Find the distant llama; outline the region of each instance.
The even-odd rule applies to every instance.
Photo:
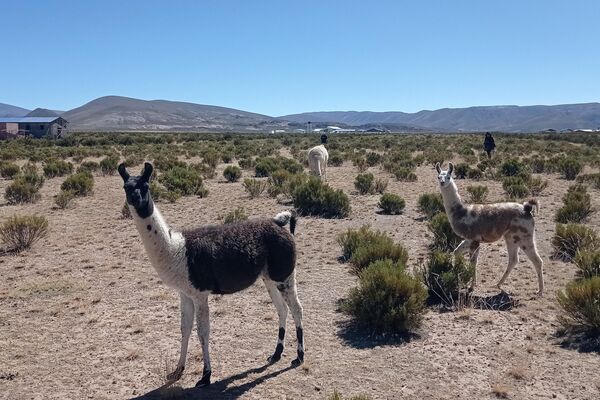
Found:
[[[146,162],[142,176],[130,176],[123,164],[119,165],[118,170],[123,180],[127,202],[132,211],[134,221],[150,260],[164,283],[179,291],[181,304],[181,353],[176,369],[167,378],[173,382],[181,378],[185,367],[189,339],[196,315],[197,331],[202,346],[204,367],[202,377],[195,386],[205,386],[210,384],[211,368],[209,353],[209,313],[208,294],[230,294],[246,289],[261,276],[277,310],[279,318],[279,330],[275,353],[267,360],[273,363],[280,359],[283,351],[288,307],[291,311],[296,326],[297,344],[297,357],[291,364],[297,366],[304,361],[304,340],[302,322],[303,310],[297,296],[295,273],[296,251],[293,235],[296,222],[295,214],[288,211],[280,213],[273,219],[255,219],[238,223],[214,226],[205,226],[191,230],[177,232],[169,227],[151,198],[148,184],[154,167]],[[283,227],[289,222],[291,234]]]
[[[498,289],[504,283],[511,271],[518,261],[518,252],[521,248],[533,264],[536,270],[538,279],[538,295],[542,296],[544,287],[543,270],[543,262],[537,250],[535,239],[535,225],[533,215],[533,208],[539,213],[539,204],[534,198],[522,204],[513,202],[496,203],[483,205],[479,204],[466,205],[461,201],[456,184],[452,178],[453,164],[449,162],[449,170],[442,171],[438,162],[436,167],[445,209],[454,232],[464,239],[454,251],[455,254],[461,254],[468,250],[471,254],[471,259],[476,266],[480,242],[489,243],[494,242],[504,237],[506,244],[509,258],[507,268],[497,285]],[[477,276],[475,275],[472,286],[475,286]]]
[[[328,138],[326,134],[322,134],[320,140],[321,138],[321,144],[312,148],[308,152],[308,159],[309,167],[311,174],[317,176],[322,179],[326,179],[327,166],[328,160],[328,152],[324,145],[328,143],[327,142]]]

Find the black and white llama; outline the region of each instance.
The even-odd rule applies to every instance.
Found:
[[[304,360],[304,343],[302,321],[303,310],[297,296],[295,274],[296,252],[293,235],[296,222],[295,215],[288,211],[279,213],[274,219],[255,219],[234,224],[201,227],[180,232],[170,229],[152,199],[149,190],[149,181],[154,167],[146,162],[141,176],[130,176],[123,164],[119,165],[118,170],[123,179],[127,202],[132,211],[134,221],[150,260],[163,282],[179,291],[181,303],[181,332],[182,336],[180,357],[176,369],[167,377],[171,382],[181,378],[185,367],[189,338],[191,334],[195,314],[199,339],[202,347],[204,367],[202,377],[195,386],[210,385],[211,367],[209,352],[209,315],[208,294],[230,294],[248,288],[261,276],[277,310],[279,318],[279,333],[275,351],[267,360],[272,363],[280,360],[283,350],[288,306],[295,322],[297,338],[297,357],[291,365],[300,365]],[[291,234],[283,227],[289,222]]]

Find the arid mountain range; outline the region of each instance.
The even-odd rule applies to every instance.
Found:
[[[0,117],[39,116],[51,116],[60,115],[69,121],[71,130],[92,131],[220,131],[265,132],[276,130],[292,131],[304,128],[309,120],[314,128],[335,125],[348,128],[365,129],[371,127],[379,127],[395,131],[481,131],[536,132],[548,129],[598,129],[600,125],[600,103],[590,103],[544,106],[489,106],[432,110],[425,110],[414,113],[398,112],[342,111],[312,112],[274,117],[225,107],[161,100],[143,100],[118,96],[106,96],[94,100],[79,107],[65,112],[40,109],[32,111],[19,107],[0,103]]]

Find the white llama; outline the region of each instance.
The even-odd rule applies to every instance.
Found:
[[[296,251],[293,235],[296,219],[292,212],[282,212],[272,219],[256,219],[238,223],[214,226],[207,226],[180,232],[170,229],[152,199],[149,190],[149,182],[153,169],[152,164],[146,163],[142,176],[130,176],[122,163],[117,169],[123,179],[127,202],[132,210],[134,221],[150,260],[163,282],[179,291],[181,303],[181,350],[177,368],[167,377],[171,382],[181,378],[185,367],[189,338],[192,330],[194,315],[196,316],[197,330],[203,353],[204,371],[196,386],[210,385],[211,367],[209,352],[209,317],[208,294],[232,294],[250,286],[261,276],[279,315],[279,327],[276,351],[267,361],[274,362],[279,360],[283,351],[288,307],[294,319],[298,344],[296,359],[292,363],[295,367],[304,361],[304,343],[302,321],[302,307],[297,296],[295,274]],[[283,228],[289,221],[291,234]]]
[[[452,178],[453,164],[449,163],[448,171],[442,171],[438,162],[436,168],[445,210],[452,228],[456,234],[464,239],[454,251],[455,254],[461,254],[468,250],[470,251],[472,260],[476,266],[480,242],[490,243],[505,238],[509,258],[507,268],[497,285],[498,289],[504,283],[511,271],[518,261],[518,253],[521,248],[536,268],[538,280],[538,296],[542,295],[544,286],[543,271],[543,262],[537,250],[535,239],[535,225],[533,215],[534,206],[539,212],[539,206],[537,200],[533,199],[523,203],[508,202],[491,204],[477,204],[467,205],[461,201],[456,184]],[[476,274],[472,285],[476,284]]]
[[[320,177],[318,178],[326,179],[326,175],[328,159],[328,152],[324,145],[327,143],[327,135],[323,134],[321,137],[321,144],[312,148],[308,152],[308,159],[309,167],[311,174]]]

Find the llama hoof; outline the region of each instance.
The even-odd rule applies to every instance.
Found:
[[[299,358],[295,358],[291,363],[292,368],[293,367],[297,367],[303,364],[304,362],[304,360]]]
[[[166,376],[167,380],[170,383],[176,382],[177,381],[182,377],[184,369],[184,366],[180,366],[182,367],[177,367],[176,370]]]
[[[196,383],[195,387],[200,388],[205,387],[210,385],[211,371],[205,371],[203,374],[201,379]]]
[[[542,298],[543,296],[543,292],[541,291],[537,291],[536,293],[536,297],[538,298]]]
[[[276,353],[268,357],[267,361],[269,364],[273,364],[281,360],[281,354],[278,354]]]

